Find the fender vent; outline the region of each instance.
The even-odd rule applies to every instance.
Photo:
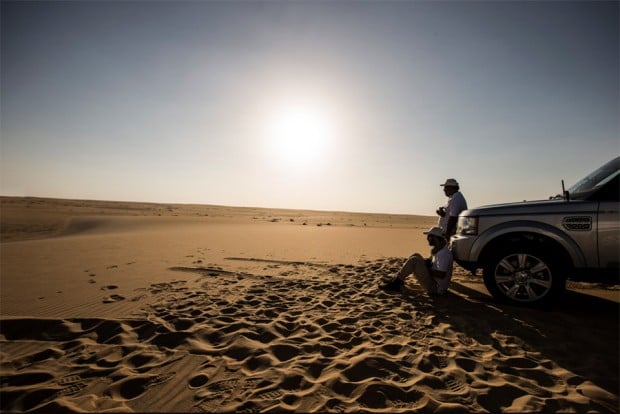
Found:
[[[573,217],[565,217],[562,222],[564,228],[570,231],[588,231],[592,230],[592,218],[589,216],[575,216]]]

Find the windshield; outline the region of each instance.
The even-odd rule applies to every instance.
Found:
[[[605,164],[595,171],[579,181],[574,185],[568,189],[571,199],[585,199],[602,186],[609,182],[620,174],[620,157],[618,157],[613,160]]]

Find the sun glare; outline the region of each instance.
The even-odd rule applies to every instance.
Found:
[[[273,115],[269,125],[269,139],[271,143],[272,150],[278,157],[292,165],[301,165],[316,161],[325,155],[331,132],[328,117],[317,109],[310,106],[303,106],[291,106],[278,111]]]

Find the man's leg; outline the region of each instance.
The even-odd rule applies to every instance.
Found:
[[[413,269],[412,273],[418,282],[429,294],[433,295],[437,293],[437,281],[432,277],[426,264],[423,257],[418,254],[411,257],[408,261],[412,261]]]
[[[381,283],[379,286],[380,289],[391,291],[400,291],[402,286],[404,285],[404,281],[407,276],[413,273],[413,272],[416,267],[416,262],[420,259],[417,257],[422,257],[418,254],[414,254],[409,257],[405,263],[396,275],[395,279]]]
[[[407,260],[397,274],[396,277],[402,281],[408,276],[414,273],[414,270],[419,266],[418,264],[421,260],[422,264],[424,261],[423,257],[417,253],[413,253]]]
[[[425,260],[420,254],[416,253],[409,257],[397,274],[395,279],[391,281],[382,283],[379,287],[384,290],[399,291],[404,284],[404,279],[412,273],[418,282],[428,293],[433,294],[437,292],[437,284],[430,274],[428,268],[426,267]]]

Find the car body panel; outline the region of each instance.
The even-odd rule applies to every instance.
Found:
[[[620,232],[618,226],[620,219],[620,203],[613,201],[609,202],[605,201],[600,203],[598,218],[598,240],[599,266],[603,269],[611,270],[620,268],[619,258],[620,254]]]
[[[480,259],[480,255],[489,242],[500,236],[512,233],[535,233],[551,238],[565,248],[575,267],[595,267],[599,265],[598,248],[597,250],[598,202],[577,201],[567,203],[560,200],[556,201],[514,203],[482,207],[465,211],[460,215],[467,216],[479,216],[478,236],[469,236],[457,235],[452,238],[451,243],[456,260],[475,262]],[[571,228],[570,222],[577,219],[585,221],[590,224],[587,229]],[[583,224],[580,220],[577,224]]]
[[[476,237],[464,236],[456,235],[451,240],[451,246],[455,259],[459,262],[462,260],[475,263],[479,261],[484,250],[492,241],[499,237],[514,233],[525,234],[538,234],[549,238],[555,241],[563,247],[568,252],[573,263],[577,267],[588,267],[587,257],[582,250],[577,242],[569,237],[565,237],[557,228],[550,224],[543,222],[524,219],[516,219],[506,222],[498,223],[481,234]],[[592,243],[596,244],[596,233],[590,232],[587,234],[579,234],[582,243],[586,237]],[[465,268],[471,268],[471,265],[466,265]]]

